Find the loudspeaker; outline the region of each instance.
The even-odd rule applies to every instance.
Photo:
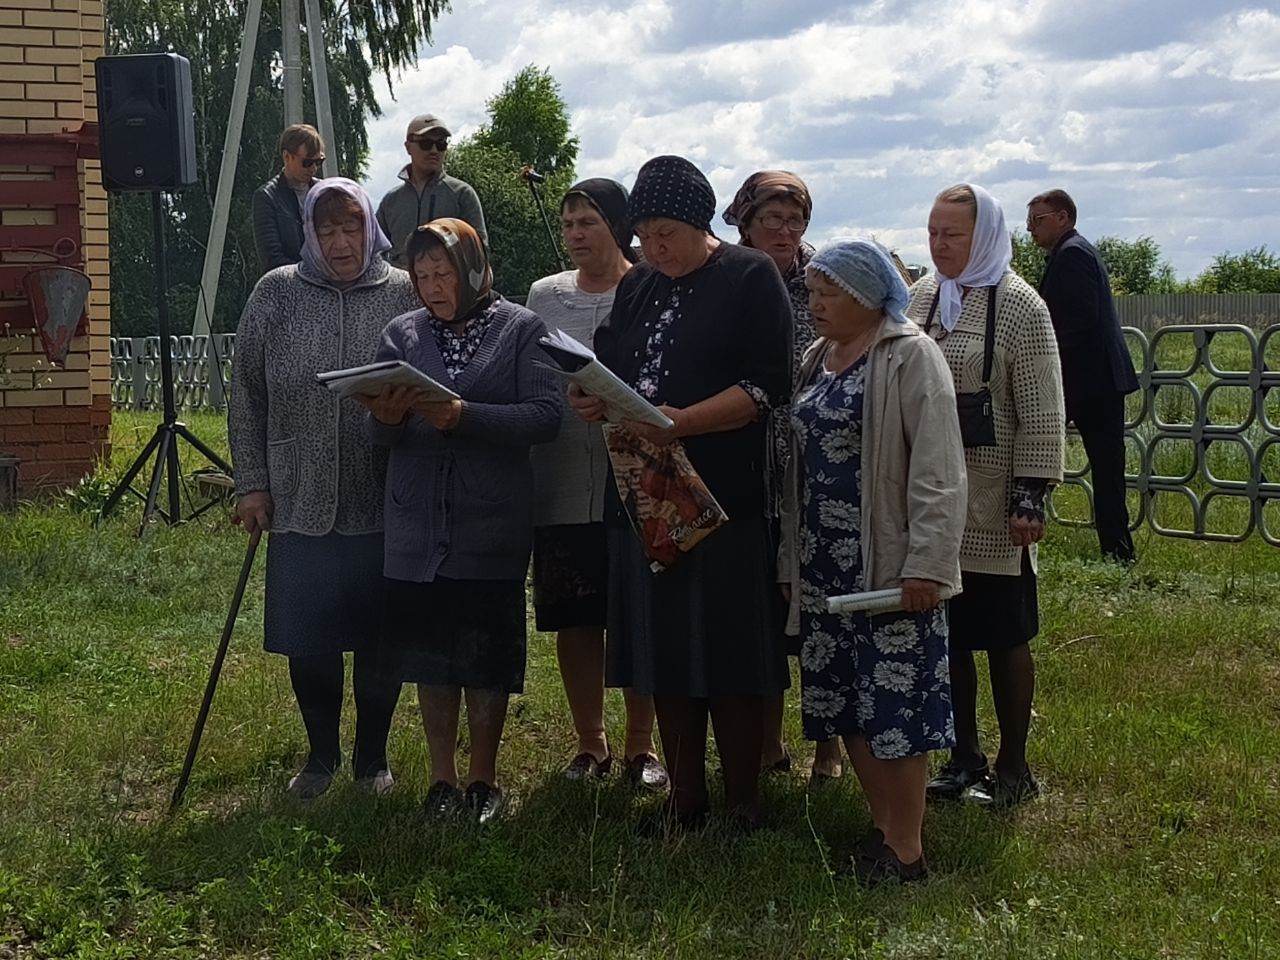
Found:
[[[104,185],[108,191],[178,191],[196,182],[196,162],[193,101],[189,60],[175,53],[105,56],[95,60],[98,101],[100,152]]]

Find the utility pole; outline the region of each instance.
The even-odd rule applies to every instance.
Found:
[[[341,175],[343,171],[340,162],[338,147],[333,127],[332,110],[327,73],[326,46],[324,42],[324,26],[319,0],[306,0],[306,17],[309,53],[317,122],[317,126],[328,152],[328,157],[324,171],[325,176]]]
[[[303,122],[303,91],[300,38],[301,33],[300,0],[281,0],[281,19],[284,93],[285,107],[284,126]]]

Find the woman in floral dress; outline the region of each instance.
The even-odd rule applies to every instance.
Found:
[[[873,828],[854,856],[853,867],[864,880],[923,878],[926,872],[921,843],[928,751],[948,748],[954,740],[947,655],[947,622],[939,589],[959,584],[959,546],[965,518],[966,487],[963,450],[949,373],[940,349],[902,314],[908,292],[887,251],[870,241],[839,241],[816,253],[806,270],[818,340],[806,358],[793,405],[793,451],[785,492],[784,541],[780,574],[789,583],[801,639],[802,714],[805,736],[818,742],[841,736],[872,809]],[[889,587],[902,587],[902,610],[878,615],[827,613],[827,597]]]

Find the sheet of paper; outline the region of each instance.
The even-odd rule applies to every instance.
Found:
[[[883,613],[902,609],[902,590],[898,588],[886,589],[831,597],[827,599],[827,613],[850,613],[854,612]],[[960,592],[943,586],[939,591],[939,600],[947,600]]]

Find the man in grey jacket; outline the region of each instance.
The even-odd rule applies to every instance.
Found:
[[[394,265],[406,269],[411,268],[404,260],[404,248],[409,237],[418,226],[439,218],[452,217],[464,220],[475,229],[487,249],[489,244],[480,201],[474,189],[467,183],[445,173],[445,155],[448,149],[450,132],[437,116],[423,113],[412,120],[407,129],[405,145],[410,161],[399,174],[402,183],[384,196],[377,210],[376,218],[393,245],[387,259]]]

